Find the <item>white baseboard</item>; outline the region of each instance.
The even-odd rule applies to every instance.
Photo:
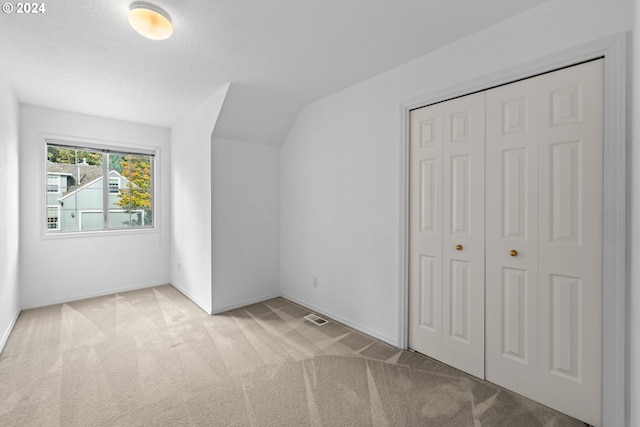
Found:
[[[1,354],[8,339],[18,318],[20,313],[21,313],[21,310],[17,310],[14,316],[7,329],[3,335],[0,341],[0,354]]]
[[[50,300],[28,305],[22,307],[23,310],[42,307],[59,304],[77,301],[97,297],[119,293],[131,291],[170,284],[168,282],[161,282],[157,283],[154,283],[121,288],[88,294],[84,294],[72,297]]]
[[[213,310],[212,314],[219,314],[228,311],[243,307],[275,298],[282,296],[280,293],[273,293],[267,295],[256,298],[251,299],[235,304],[223,307],[217,308]]]
[[[204,303],[187,291],[175,283],[171,282],[170,284],[177,290],[194,303],[204,311],[208,314],[210,315],[212,314],[212,310],[210,306],[210,305]]]
[[[281,297],[291,301],[317,313],[335,320],[351,328],[382,341],[395,347],[399,348],[398,342],[377,332],[362,326],[342,317],[328,311],[320,308],[291,296],[281,292]]]

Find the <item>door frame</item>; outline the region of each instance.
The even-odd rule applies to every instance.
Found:
[[[602,424],[609,426],[626,426],[626,397],[627,379],[626,348],[627,328],[626,315],[627,271],[626,267],[627,245],[627,187],[626,160],[627,140],[626,91],[627,33],[620,34],[573,48],[517,66],[415,97],[400,103],[401,132],[400,145],[400,204],[399,219],[400,233],[399,264],[399,296],[398,347],[408,349],[409,246],[409,113],[413,109],[502,85],[597,58],[604,58],[604,171],[603,206],[608,207],[604,209],[603,230],[603,296],[602,377]]]

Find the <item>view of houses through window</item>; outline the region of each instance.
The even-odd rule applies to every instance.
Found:
[[[46,230],[48,234],[72,232],[97,231],[115,229],[146,228],[153,227],[153,173],[154,154],[129,152],[66,145],[47,141],[46,179],[47,215]]]

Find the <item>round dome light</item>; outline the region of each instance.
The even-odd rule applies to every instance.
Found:
[[[173,33],[173,26],[171,22],[171,18],[169,14],[161,8],[153,4],[142,1],[133,1],[129,7],[128,20],[131,26],[139,33],[145,37],[154,40],[163,40],[169,38]]]

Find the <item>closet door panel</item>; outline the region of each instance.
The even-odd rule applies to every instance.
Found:
[[[486,322],[486,379],[530,397],[537,394],[538,357],[537,352],[537,292],[538,288],[537,261],[538,254],[537,241],[537,200],[538,83],[534,78],[487,91],[486,106],[487,118],[486,181]]]
[[[443,103],[443,183],[443,305],[443,362],[484,379],[484,189],[485,159],[485,93],[478,93]]]
[[[442,355],[442,175],[443,115],[441,105],[436,105],[411,111],[410,146],[410,212],[409,299],[409,347],[436,359],[441,359]]]
[[[547,386],[539,401],[594,425],[600,424],[602,319],[602,236],[603,202],[603,61],[599,60],[540,76],[539,209],[539,255],[539,335],[540,381]]]

